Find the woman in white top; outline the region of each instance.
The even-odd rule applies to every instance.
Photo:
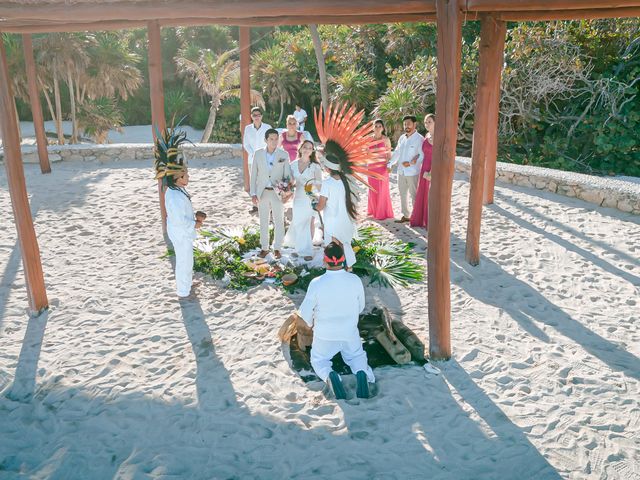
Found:
[[[185,189],[189,180],[189,174],[185,167],[184,173],[179,177],[167,176],[167,183],[168,187],[165,193],[165,204],[167,215],[167,233],[173,245],[176,259],[175,274],[177,286],[177,294],[180,298],[189,296],[192,284],[193,264],[193,242],[196,237],[196,228],[200,228],[205,217],[200,211],[195,217],[189,194]]]
[[[284,244],[294,248],[296,254],[304,257],[304,260],[309,261],[313,259],[312,229],[312,221],[315,214],[311,204],[311,198],[305,191],[305,186],[309,185],[318,190],[322,183],[322,170],[316,158],[315,149],[313,142],[306,140],[298,147],[298,158],[290,165],[295,184],[295,191],[293,201],[293,215],[291,223],[284,240]]]
[[[343,172],[327,168],[330,177],[323,181],[318,204],[316,209],[322,212],[324,227],[324,246],[332,242],[337,242],[343,246],[348,270],[357,261],[351,243],[356,231],[355,222],[357,211],[354,196],[346,176]]]

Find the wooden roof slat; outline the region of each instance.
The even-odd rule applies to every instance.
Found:
[[[463,0],[464,8],[468,11],[502,12],[511,11],[533,11],[556,10],[562,11],[577,10],[606,9],[611,9],[631,7],[640,7],[640,0]]]
[[[93,22],[97,20],[156,20],[175,19],[178,15],[185,18],[195,18],[199,17],[240,19],[245,18],[286,16],[307,17],[345,15],[361,15],[435,13],[435,2],[431,0],[406,0],[402,2],[391,2],[379,0],[324,0],[320,2],[308,2],[297,0],[284,0],[244,1],[224,0],[207,2],[199,1],[161,2],[154,0],[135,2],[99,3],[77,3],[73,5],[57,3],[21,5],[4,3],[0,5],[0,19],[12,19],[54,21],[68,21],[72,18],[74,23]]]

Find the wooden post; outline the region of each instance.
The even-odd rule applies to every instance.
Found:
[[[48,142],[46,138],[43,116],[37,84],[37,78],[36,67],[33,52],[32,38],[30,34],[22,34],[27,80],[34,127],[36,137],[37,149],[42,173],[50,173],[51,169],[48,154]]]
[[[448,359],[451,355],[450,329],[450,225],[451,195],[455,161],[460,89],[461,63],[461,14],[457,0],[436,0],[437,28],[437,78],[436,123],[434,137],[431,186],[429,199],[428,264],[429,349],[431,358],[438,359]]]
[[[161,133],[166,127],[166,123],[164,107],[163,79],[162,70],[161,41],[161,34],[159,22],[155,20],[148,22],[148,59],[151,105],[153,138],[156,139],[156,127]],[[158,186],[159,200],[163,233],[166,235],[166,212],[162,180],[158,180]]]
[[[244,130],[245,126],[251,123],[250,111],[251,107],[250,98],[250,27],[239,27],[240,64],[240,82],[241,94],[240,98],[241,110],[241,116],[240,127],[242,140],[244,140]],[[249,192],[249,174],[248,155],[246,151],[242,148],[243,156],[243,170],[244,188],[247,193]]]
[[[491,125],[490,118],[493,114],[497,114],[499,99],[499,92],[506,24],[491,15],[483,14],[481,18],[481,25],[479,55],[479,69],[477,81],[477,88],[472,153],[472,165],[470,181],[469,208],[466,243],[466,260],[472,265],[478,265],[480,253],[480,237],[483,193],[485,178],[485,164],[487,157],[487,147],[493,140],[493,146],[497,145],[497,125]],[[495,168],[495,156],[493,162]]]
[[[486,145],[483,197],[483,204],[492,204],[494,197],[494,188],[495,184],[498,141],[499,109],[500,101],[501,75],[504,63],[504,52],[506,32],[506,21],[498,21],[497,33],[492,46],[492,56],[495,67],[495,70],[491,76],[489,85],[491,97],[489,99],[486,118],[488,135]]]
[[[11,89],[4,44],[0,36],[0,120],[4,151],[4,160],[19,245],[22,256],[29,306],[30,310],[35,314],[48,307],[48,303],[39,249],[29,204],[23,168],[17,123],[14,112],[14,101]]]

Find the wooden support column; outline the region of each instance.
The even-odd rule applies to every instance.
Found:
[[[251,121],[250,111],[251,107],[250,98],[250,27],[239,27],[240,64],[240,82],[241,94],[240,98],[241,110],[241,116],[240,127],[242,142],[244,139],[244,129]],[[244,188],[247,193],[249,192],[249,174],[248,155],[246,151],[242,148],[243,156],[243,170]]]
[[[429,348],[431,359],[448,359],[451,355],[450,328],[450,225],[451,195],[455,161],[460,89],[461,63],[461,27],[462,17],[457,0],[436,0],[437,28],[437,79],[436,120],[433,149],[432,178],[429,200],[428,263]]]
[[[466,260],[472,265],[478,265],[480,254],[480,238],[482,207],[485,178],[485,163],[487,159],[488,147],[491,142],[494,148],[497,144],[497,115],[499,100],[500,79],[503,60],[503,54],[506,24],[489,14],[483,14],[481,18],[481,26],[479,54],[479,67],[476,98],[472,154],[472,165],[470,181],[469,207],[466,244]],[[493,164],[495,169],[495,150],[493,150]],[[491,121],[494,116],[496,121]]]
[[[483,194],[483,204],[493,204],[496,172],[496,168],[498,145],[499,108],[500,102],[501,76],[504,63],[504,54],[506,31],[506,21],[498,21],[497,35],[492,46],[492,51],[491,55],[495,66],[495,70],[490,77],[490,92],[491,96],[488,103],[487,113],[486,117],[488,134],[486,146]]]
[[[47,150],[48,144],[45,133],[43,116],[37,84],[37,74],[33,51],[32,39],[30,34],[23,34],[22,36],[29,95],[35,133],[40,166],[42,173],[50,173],[51,169]]]
[[[162,68],[161,43],[161,34],[159,22],[155,20],[148,22],[148,60],[152,124],[153,138],[156,139],[156,127],[161,133],[166,127],[164,104],[163,79]],[[166,212],[163,188],[161,179],[158,183],[159,200],[163,233],[166,234]]]
[[[4,152],[4,161],[10,195],[18,238],[18,242],[21,252],[30,311],[37,313],[48,307],[48,303],[39,249],[29,204],[23,168],[17,122],[14,111],[14,101],[11,89],[4,44],[0,36],[0,122]]]

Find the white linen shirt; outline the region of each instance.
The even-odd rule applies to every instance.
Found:
[[[398,164],[397,171],[398,175],[411,176],[419,175],[424,155],[422,149],[422,145],[424,138],[421,134],[416,131],[409,137],[404,133],[399,139],[398,143],[387,165],[391,169],[396,163]],[[408,167],[402,165],[403,162],[410,162],[417,154],[419,157],[415,164]]]
[[[167,214],[167,226],[168,234],[173,238],[194,240],[197,236],[195,228],[195,219],[192,204],[189,198],[180,190],[168,188],[165,193],[165,206]]]
[[[303,126],[305,122],[305,118],[307,118],[307,113],[304,109],[300,109],[300,111],[294,110],[293,115],[301,126]]]
[[[341,268],[341,270],[327,270],[326,273],[312,280],[309,285],[308,290],[299,311],[300,317],[314,330],[314,338],[332,341],[349,341],[359,339],[360,335],[357,327],[359,316],[365,306],[365,296],[362,282],[358,276]]]
[[[262,123],[259,129],[256,129],[252,122],[251,124],[245,126],[243,138],[243,147],[248,154],[248,161],[252,164],[255,151],[266,147],[265,136],[266,131],[272,127],[266,123]]]

